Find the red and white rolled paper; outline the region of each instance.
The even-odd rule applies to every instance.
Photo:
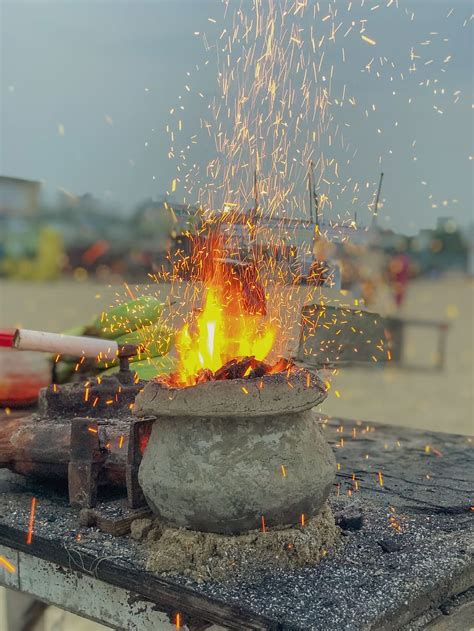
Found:
[[[11,347],[21,350],[38,351],[52,353],[66,356],[95,358],[99,356],[103,360],[110,361],[118,357],[118,344],[114,341],[97,338],[66,335],[32,330],[24,329],[17,329],[12,337]]]

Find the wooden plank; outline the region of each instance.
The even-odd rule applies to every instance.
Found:
[[[111,534],[115,536],[121,536],[130,532],[131,523],[135,520],[150,517],[152,513],[148,506],[136,509],[129,509],[125,500],[118,500],[114,502],[102,503],[92,510],[95,517],[97,527],[103,532]]]
[[[148,599],[157,605],[159,609],[173,616],[177,612],[182,612],[184,620],[187,615],[191,620],[195,618],[222,625],[230,629],[251,630],[276,629],[276,624],[262,616],[250,614],[236,605],[225,604],[203,596],[186,587],[139,569],[134,568],[118,559],[99,558],[82,550],[75,550],[37,535],[33,539],[31,546],[26,543],[24,533],[10,527],[0,524],[0,543],[8,548],[15,549],[53,564],[79,572],[85,575],[90,575],[109,585],[126,589]]]

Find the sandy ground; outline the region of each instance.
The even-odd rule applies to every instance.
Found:
[[[458,275],[445,277],[432,281],[426,280],[414,281],[409,288],[406,303],[399,314],[406,317],[446,320],[450,325],[447,344],[447,359],[444,371],[438,373],[432,369],[436,354],[436,334],[434,330],[409,328],[407,332],[404,365],[397,367],[344,368],[333,378],[330,394],[320,411],[335,416],[388,423],[472,435],[474,428],[474,368],[474,281]],[[0,326],[19,326],[54,331],[60,331],[88,321],[103,309],[129,298],[123,285],[103,286],[87,282],[63,281],[46,285],[0,281]],[[381,291],[372,309],[387,314],[394,311],[391,298],[387,292]],[[130,288],[138,293],[158,293],[164,298],[170,294],[168,286],[150,285]],[[304,289],[292,297],[301,305],[304,301]],[[296,332],[297,320],[295,316],[293,324]]]
[[[436,359],[437,333],[431,329],[407,328],[404,366],[384,368],[373,367],[369,369],[351,368],[341,369],[340,373],[334,378],[330,395],[321,408],[323,412],[335,416],[462,434],[474,434],[474,281],[458,276],[446,276],[436,281],[415,281],[409,288],[406,302],[399,315],[408,318],[443,320],[449,323],[445,369],[439,372],[432,369]],[[374,309],[384,313],[390,312],[393,307],[389,296],[382,293]],[[339,398],[334,394],[337,389]]]

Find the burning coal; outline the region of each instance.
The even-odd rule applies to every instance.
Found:
[[[179,373],[174,373],[168,376],[157,377],[157,381],[169,387],[183,387],[186,385],[195,385],[210,381],[219,381],[244,378],[253,379],[281,372],[290,372],[295,366],[294,361],[281,358],[272,365],[259,360],[252,356],[234,358],[227,362],[214,372],[208,368],[202,368],[198,370],[196,374],[192,376],[193,383],[189,384],[183,384]]]

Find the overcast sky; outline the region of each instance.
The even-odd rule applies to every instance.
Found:
[[[162,195],[176,176],[176,163],[167,157],[169,143],[165,128],[170,121],[170,109],[187,102],[182,117],[187,129],[199,135],[201,117],[206,114],[206,105],[218,92],[215,52],[205,50],[202,33],[207,33],[209,43],[216,41],[225,21],[221,0],[168,0],[121,2],[71,0],[23,2],[2,2],[1,39],[1,174],[41,180],[47,198],[52,199],[59,188],[78,194],[89,192],[125,213],[145,197]],[[473,8],[471,0],[399,0],[399,9],[392,13],[385,9],[389,0],[381,0],[353,8],[355,18],[370,17],[370,36],[377,40],[377,46],[367,46],[357,38],[347,39],[346,63],[337,68],[336,79],[358,99],[358,111],[333,110],[333,116],[343,125],[350,119],[347,135],[357,154],[343,175],[370,184],[367,195],[371,195],[381,169],[385,172],[381,218],[383,225],[410,232],[434,224],[438,215],[450,215],[465,225],[472,220],[473,206],[472,162],[473,144],[472,103],[473,99],[472,18],[466,25]],[[384,55],[396,61],[397,70],[408,69],[413,45],[422,57],[416,73],[395,81],[361,73],[365,55]],[[202,138],[193,155],[204,166],[213,156],[213,143]],[[369,221],[366,203],[361,199],[359,215]],[[374,102],[377,111],[367,119],[362,112]],[[184,193],[178,186],[174,197],[180,202]],[[348,0],[335,1],[344,13]],[[184,88],[185,83],[193,86],[189,95]],[[382,9],[370,10],[380,4]]]

